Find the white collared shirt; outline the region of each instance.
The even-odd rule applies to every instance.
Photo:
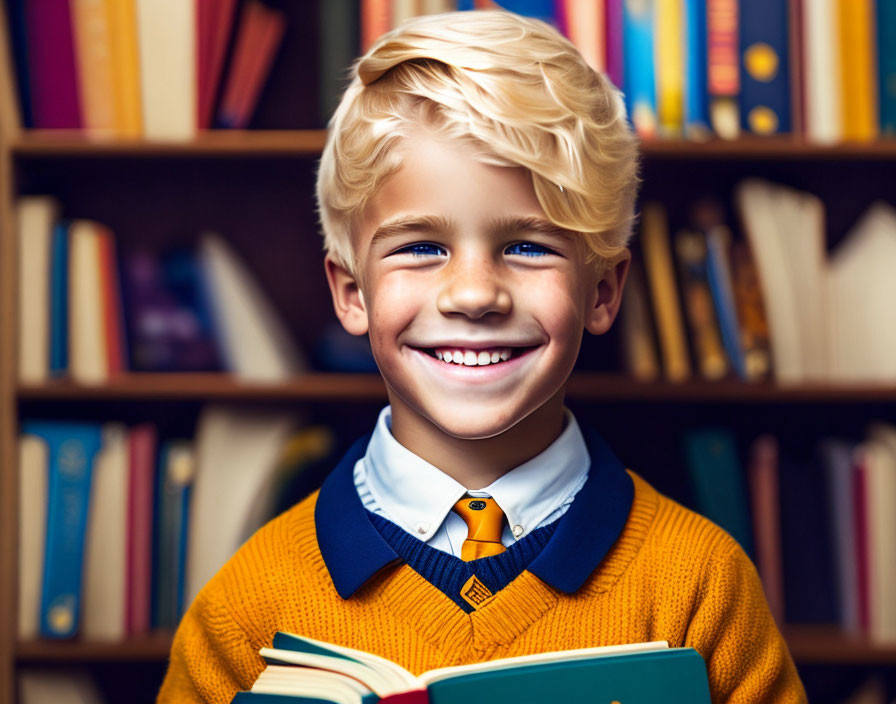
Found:
[[[453,505],[466,494],[478,497],[493,497],[507,518],[501,541],[506,547],[538,528],[551,523],[563,515],[586,480],[590,464],[590,457],[578,424],[569,409],[565,411],[565,427],[560,436],[540,454],[506,473],[485,488],[469,491],[462,485],[400,444],[391,434],[391,409],[388,405],[380,413],[365,455],[354,466],[354,482],[365,509],[391,521],[431,546],[459,557],[462,545],[467,536],[467,528],[462,518],[452,511]]]

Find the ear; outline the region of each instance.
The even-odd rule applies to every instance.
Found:
[[[597,284],[597,294],[595,304],[586,315],[585,328],[591,333],[597,335],[605,333],[609,330],[621,306],[622,295],[631,260],[631,255],[627,250],[620,260],[608,267]]]
[[[361,289],[354,275],[329,255],[325,256],[325,269],[336,315],[346,331],[353,335],[365,335],[368,331],[368,321],[366,307]]]

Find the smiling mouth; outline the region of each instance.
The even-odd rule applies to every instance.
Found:
[[[526,347],[496,347],[484,349],[475,349],[451,347],[421,348],[416,349],[444,363],[459,366],[483,366],[499,364],[522,356],[535,349],[538,346],[530,346]]]

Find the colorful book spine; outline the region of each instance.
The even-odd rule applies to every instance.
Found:
[[[768,135],[791,131],[791,89],[789,55],[789,6],[780,0],[753,0],[741,4],[738,20],[740,53],[740,104],[741,126],[744,131],[760,135]]]
[[[683,23],[684,43],[684,130],[687,137],[694,139],[704,139],[710,134],[710,127],[707,100],[707,25],[705,0],[684,0],[684,11],[685,15]]]
[[[68,311],[69,268],[68,261],[69,247],[68,222],[60,221],[55,226],[52,237],[50,275],[50,350],[49,369],[51,376],[61,376],[68,372],[68,336],[69,332]]]
[[[707,275],[711,290],[723,343],[733,368],[740,379],[748,379],[734,297],[730,264],[731,234],[725,226],[716,226],[706,231],[707,251]]]
[[[126,553],[126,631],[132,636],[150,631],[151,613],[151,594],[153,501],[155,474],[156,431],[154,425],[146,423],[133,427],[129,433],[128,538]]]
[[[656,0],[625,0],[623,4],[625,77],[625,89],[626,105],[631,123],[639,136],[643,138],[651,138],[656,136],[658,124],[654,52]]]
[[[605,0],[605,19],[606,35],[605,39],[606,53],[606,72],[611,81],[616,87],[624,90],[625,82],[624,19],[623,0]]]
[[[90,500],[92,475],[94,460],[102,444],[101,425],[39,421],[25,421],[22,426],[23,433],[41,438],[47,444],[48,470],[47,520],[41,601],[40,636],[55,639],[72,637],[77,633],[80,621],[85,537]]]
[[[879,124],[881,133],[889,137],[896,137],[896,0],[877,0],[877,15],[876,19],[879,108]]]
[[[76,129],[82,127],[82,111],[75,53],[71,11],[68,0],[31,0],[25,3],[25,19],[27,35],[29,74],[31,81],[30,89],[34,128],[63,128]]]
[[[684,18],[683,0],[656,0],[655,34],[656,38],[656,50],[655,54],[657,89],[657,110],[660,135],[666,137],[675,137],[681,135],[683,125],[684,57],[684,42],[682,42]]]
[[[115,57],[112,50],[112,27],[104,0],[72,0],[70,7],[72,13],[78,75],[84,126],[89,133],[112,135],[116,126],[116,106],[113,75]]]
[[[740,90],[738,63],[738,0],[707,0],[707,18],[708,38],[707,59],[708,63],[707,88],[709,99],[709,111],[711,122],[716,134],[725,139],[736,139],[739,134],[739,113],[738,98]]]
[[[874,0],[838,0],[838,18],[841,67],[841,100],[843,120],[843,140],[867,141],[877,137],[877,86],[874,44],[876,39],[873,26],[874,16]]]
[[[735,241],[732,247],[732,273],[736,311],[740,327],[741,346],[743,350],[745,370],[747,378],[753,380],[767,377],[771,372],[771,348],[769,330],[758,272],[749,244],[744,241]]]
[[[756,564],[771,613],[779,624],[784,623],[784,592],[781,544],[780,505],[778,467],[778,443],[772,435],[762,435],[755,440],[752,446],[748,475],[748,480],[753,522],[753,535],[756,553]]]
[[[110,25],[110,45],[113,58],[112,63],[112,91],[115,101],[115,125],[117,133],[123,137],[136,137],[141,135],[143,130],[138,38],[135,0],[105,0],[106,10]]]

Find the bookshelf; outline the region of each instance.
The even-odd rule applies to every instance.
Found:
[[[84,386],[64,381],[35,385],[19,384],[16,377],[17,285],[14,203],[20,194],[48,192],[57,195],[72,215],[99,218],[127,236],[129,244],[160,246],[189,241],[201,227],[219,227],[247,259],[252,269],[263,274],[271,298],[301,342],[307,346],[333,317],[324,279],[312,197],[314,167],[326,135],[282,76],[274,76],[255,130],[206,132],[189,141],[100,140],[65,131],[19,130],[0,109],[0,179],[0,704],[14,702],[16,671],[23,667],[77,664],[95,668],[113,665],[122,679],[130,669],[148,667],[161,674],[170,648],[170,634],[161,633],[112,644],[73,642],[16,641],[17,505],[16,445],[19,419],[29,412],[67,417],[82,413],[111,417],[122,408],[146,405],[146,414],[193,413],[203,402],[224,401],[240,404],[284,404],[313,410],[318,406],[375,409],[386,397],[378,376],[312,373],[275,386],[243,382],[223,374],[130,374],[100,386]],[[810,188],[831,197],[830,238],[834,242],[871,198],[893,196],[891,175],[896,159],[896,139],[825,146],[787,137],[704,142],[654,141],[643,143],[644,195],[684,206],[698,189],[724,194],[745,171]],[[696,407],[701,417],[750,418],[773,407],[784,417],[795,407],[812,418],[866,418],[879,411],[892,416],[896,407],[896,386],[742,384],[737,382],[638,383],[611,371],[582,370],[571,379],[568,396],[580,409],[618,403],[630,419],[645,415],[654,420]],[[896,647],[877,645],[830,628],[787,626],[784,631],[796,660],[801,663],[896,667]],[[309,93],[314,90],[316,44],[310,28],[288,39],[284,55],[288,66],[301,66]],[[0,6],[0,101],[10,106],[6,34]],[[295,3],[309,28],[314,26],[312,3]],[[258,232],[266,233],[262,246],[258,245]]]

